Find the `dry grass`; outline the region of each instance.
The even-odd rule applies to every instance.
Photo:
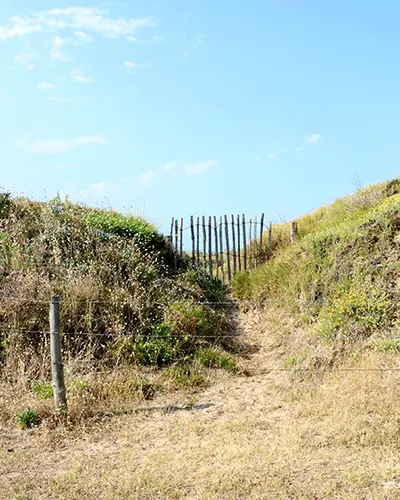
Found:
[[[189,498],[207,499],[288,498],[346,498],[377,499],[400,498],[399,371],[376,371],[376,368],[396,368],[396,357],[354,347],[352,354],[336,360],[336,369],[324,373],[313,371],[306,378],[297,368],[306,366],[306,355],[300,364],[293,366],[295,372],[280,371],[289,356],[303,352],[313,339],[298,330],[284,311],[252,312],[243,315],[240,322],[249,349],[240,362],[241,377],[221,373],[210,387],[194,395],[179,392],[160,395],[152,402],[136,400],[131,407],[144,409],[130,414],[109,416],[90,428],[72,432],[61,425],[55,429],[39,428],[30,432],[21,432],[4,425],[0,435],[0,486],[3,498],[136,499]],[[321,367],[329,366],[329,351],[321,348],[320,357],[325,360]]]

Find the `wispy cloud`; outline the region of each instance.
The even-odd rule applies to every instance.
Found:
[[[39,83],[37,87],[40,90],[47,90],[54,89],[55,87],[54,85],[48,82],[44,81],[40,83]]]
[[[213,160],[208,160],[210,161],[202,161],[194,163],[189,163],[182,165],[183,171],[188,175],[203,175],[209,172],[216,164],[217,163]]]
[[[70,98],[58,97],[52,96],[47,99],[54,102],[63,103],[72,103],[83,102],[87,102],[87,99],[82,99]]]
[[[267,155],[267,159],[271,161],[274,161],[281,156],[282,156],[287,153],[285,149],[282,149],[278,151],[273,151],[268,154]]]
[[[123,66],[127,69],[134,69],[138,67],[139,66],[135,63],[131,61],[127,60],[125,60],[123,64]]]
[[[316,144],[322,137],[322,135],[318,134],[313,134],[307,137],[307,142],[310,144]]]
[[[215,160],[208,160],[206,161],[201,161],[193,163],[183,163],[175,161],[165,163],[154,170],[149,171],[140,175],[139,178],[139,182],[146,185],[153,181],[157,178],[161,177],[165,178],[170,177],[174,177],[183,175],[188,176],[195,176],[208,174],[207,173],[218,164]]]
[[[92,43],[93,41],[93,37],[84,32],[80,31],[74,31],[74,34],[76,38],[85,43]]]
[[[36,57],[32,50],[30,46],[30,44],[28,44],[27,48],[28,49],[23,52],[15,57],[15,60],[29,70],[32,71],[36,69],[36,67],[32,62]]]
[[[9,23],[0,27],[0,41],[11,38],[24,36],[35,32],[39,32],[44,30],[55,31],[61,30],[69,28],[86,34],[87,31],[101,34],[110,38],[131,35],[139,29],[154,26],[158,23],[157,20],[151,17],[133,18],[118,18],[114,19],[109,16],[109,11],[104,9],[79,7],[69,7],[67,8],[59,8],[44,10],[29,17],[22,17],[14,16],[9,19]]]
[[[135,37],[128,35],[124,37],[126,38],[125,39],[129,42],[132,43],[138,40]]]
[[[52,36],[53,46],[50,52],[51,58],[55,60],[66,61],[70,60],[69,59],[68,57],[64,55],[61,49],[65,44],[64,40],[61,37],[57,36]]]
[[[90,184],[87,188],[82,190],[80,194],[83,198],[94,199],[105,198],[109,195],[114,195],[119,191],[118,186],[112,183],[105,181],[102,181]]]
[[[11,23],[10,25],[0,26],[0,41],[2,41],[11,38],[24,36],[36,32],[41,31],[44,27],[37,23],[33,19],[17,17],[13,17],[9,19]]]
[[[192,40],[193,47],[196,49],[197,49],[202,45],[204,44],[207,38],[207,35],[202,34],[202,35],[195,36]]]
[[[86,83],[91,83],[95,80],[91,77],[87,77],[82,75],[80,71],[81,70],[75,69],[72,72],[72,76],[73,80],[79,83],[88,84]]]
[[[55,138],[51,139],[42,139],[22,138],[17,141],[18,146],[30,153],[37,154],[47,154],[52,155],[57,154],[61,154],[80,147],[97,144],[106,144],[110,141],[102,136],[96,135],[91,135],[89,136],[79,136],[74,138],[66,139]]]
[[[145,173],[144,173],[139,176],[139,182],[144,185],[146,185],[148,184],[157,177],[158,173],[154,171],[149,171]]]

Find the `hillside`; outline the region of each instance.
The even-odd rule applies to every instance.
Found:
[[[146,283],[146,291],[138,286],[137,277],[128,286],[110,278],[106,289],[102,289],[103,279],[83,297],[84,304],[95,289],[105,302],[118,291],[130,297],[134,289],[143,303],[150,289],[155,296],[151,311],[163,302],[158,316],[142,315],[151,331],[160,325],[183,337],[182,349],[170,364],[144,365],[140,350],[119,348],[124,362],[115,362],[115,349],[98,349],[83,358],[98,361],[109,370],[89,371],[71,347],[68,369],[73,420],[69,423],[54,421],[50,404],[29,386],[26,366],[18,366],[0,387],[0,486],[6,498],[100,498],[175,499],[179,498],[220,499],[276,498],[289,499],[394,499],[400,497],[400,392],[398,307],[400,259],[400,184],[398,180],[366,188],[298,219],[299,233],[297,241],[290,243],[288,223],[273,226],[273,256],[256,270],[236,274],[230,291],[192,271],[175,272],[168,266],[169,252],[159,236],[143,241],[129,240],[129,257],[136,247],[136,263],[148,258],[153,273]],[[13,288],[3,288],[9,297],[13,292],[46,299],[58,282],[64,298],[72,271],[55,266],[61,274],[45,276],[44,288],[15,288],[31,274],[13,260],[4,283],[13,283]],[[15,412],[29,403],[41,409],[46,419],[27,433],[16,429]],[[22,229],[14,229],[10,211],[2,224],[17,242]],[[19,318],[21,304],[4,309],[2,318]],[[100,238],[101,256],[113,242],[89,231],[90,237]],[[221,304],[233,295],[237,306],[226,311]],[[104,319],[96,325],[103,336],[107,331]],[[129,316],[113,316],[109,327]],[[16,207],[32,206],[25,200],[15,200]],[[71,302],[68,311],[74,311],[80,301]],[[50,205],[40,205],[40,210],[47,214]],[[84,286],[78,285],[74,294],[81,294]],[[88,267],[79,277],[84,284]],[[181,303],[192,305],[182,312]],[[123,249],[127,240],[118,240]],[[89,328],[78,323],[73,328]],[[155,285],[160,275],[162,286]],[[39,318],[45,319],[46,307]],[[173,303],[166,302],[172,293]]]
[[[361,189],[356,193],[298,219],[298,238],[292,245],[289,240],[289,228],[287,224],[274,226],[274,250],[272,258],[264,265],[249,273],[240,273],[235,276],[233,290],[236,297],[257,299],[284,308],[296,318],[299,326],[311,328],[322,343],[330,343],[343,345],[368,341],[368,345],[385,351],[400,352],[400,344],[397,340],[400,263],[400,185],[397,180]]]
[[[17,397],[0,406],[0,421],[14,423],[17,414],[22,414],[23,425],[26,412],[32,407],[39,421],[49,419],[53,413],[49,340],[49,302],[52,295],[60,296],[62,344],[68,391],[72,395],[69,414],[70,421],[93,416],[97,410],[108,411],[129,406],[135,398],[150,397],[157,391],[177,387],[207,385],[212,366],[234,367],[234,359],[221,348],[228,345],[231,328],[226,309],[225,287],[195,271],[175,271],[171,265],[172,251],[158,230],[143,218],[87,207],[57,198],[47,203],[40,203],[3,194],[0,198],[0,346],[0,380],[3,394],[18,393]]]

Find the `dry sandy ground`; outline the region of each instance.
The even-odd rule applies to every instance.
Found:
[[[267,317],[253,313],[251,324],[246,317],[244,336],[256,350],[240,363],[246,368],[241,376],[222,373],[213,386],[193,396],[179,394],[159,397],[137,412],[110,417],[94,428],[77,433],[38,430],[27,432],[0,428],[0,497],[6,499],[180,499],[249,499],[253,498],[280,499],[294,498],[315,499],[340,498],[375,499],[400,498],[400,457],[397,438],[399,422],[393,408],[389,413],[375,408],[369,389],[379,375],[347,374],[345,379],[338,377],[325,381],[317,390],[311,383],[298,381],[283,371],[267,371],[282,368],[281,349],[270,347],[276,340],[276,331],[271,335]],[[358,377],[355,382],[359,398],[351,398],[343,388],[353,375]],[[391,401],[392,383],[385,378],[380,392]],[[279,335],[292,326],[282,318]],[[183,408],[190,398],[193,408]]]

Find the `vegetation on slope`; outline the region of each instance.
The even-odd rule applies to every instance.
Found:
[[[299,324],[312,326],[313,330],[326,339],[343,342],[364,339],[381,334],[387,337],[395,334],[397,326],[397,307],[400,291],[399,279],[400,273],[400,184],[397,180],[362,189],[357,192],[298,220],[299,234],[296,243],[290,244],[288,223],[274,226],[274,250],[272,258],[264,265],[249,273],[240,273],[234,277],[233,290],[238,298],[253,297],[264,299],[289,309],[299,319]],[[378,344],[381,348],[396,349],[396,340],[389,342],[380,340]]]
[[[171,378],[181,385],[191,380],[192,373],[201,373],[193,378],[195,386],[206,379],[200,368],[219,365],[211,359],[214,352],[206,349],[225,343],[229,325],[226,308],[217,304],[225,297],[226,289],[218,282],[207,279],[195,270],[175,271],[170,265],[171,251],[164,239],[154,226],[142,218],[127,216],[112,211],[93,209],[56,198],[49,203],[32,202],[26,199],[13,199],[5,193],[0,198],[0,373],[4,380],[43,381],[45,389],[50,377],[49,346],[49,302],[51,295],[60,295],[63,356],[70,364],[85,361],[88,367],[114,367],[121,364],[166,366],[178,363],[182,370]],[[92,380],[93,398],[105,399],[99,383]],[[138,373],[132,385],[143,390],[143,377]],[[115,392],[124,393],[122,381],[115,386]],[[77,391],[87,393],[87,380]],[[69,392],[74,393],[74,382],[72,382]],[[109,375],[114,380],[117,373]]]

